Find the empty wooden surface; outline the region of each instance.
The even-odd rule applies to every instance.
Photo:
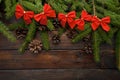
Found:
[[[93,58],[93,54],[89,54],[81,53],[80,49],[82,49],[84,45],[82,41],[78,43],[75,44],[71,43],[70,38],[69,40],[64,33],[61,38],[61,43],[58,45],[53,45],[52,43],[50,44],[51,48],[48,52],[44,50],[37,55],[35,55],[31,54],[27,49],[25,53],[26,54],[20,54],[18,51],[19,46],[23,42],[18,40],[18,41],[14,43],[12,43],[5,38],[5,37],[0,34],[0,80],[43,80],[120,80],[120,73],[115,67],[115,55],[113,45],[111,45],[105,44],[101,45],[101,63],[97,64],[94,62]],[[36,38],[39,39],[39,35],[37,35]],[[50,37],[50,43],[51,41],[51,35]]]

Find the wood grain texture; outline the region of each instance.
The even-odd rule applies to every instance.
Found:
[[[12,50],[6,51],[8,50],[4,51],[6,50],[0,50],[0,69],[32,69],[49,68],[93,68],[91,69],[98,68],[115,68],[115,66],[114,55],[112,53],[106,54],[102,54],[101,61],[101,63],[99,65],[94,62],[93,59],[93,55],[91,54],[85,54],[79,52],[81,51],[77,50],[51,50],[47,52],[48,51],[43,51],[37,55],[34,55],[32,54],[28,51],[26,51],[26,53],[22,55],[23,54],[19,54],[17,50]]]
[[[120,80],[120,72],[119,72],[115,70],[110,70],[94,69],[42,69],[40,70],[8,70],[0,71],[0,80],[39,80],[37,79],[42,80]]]
[[[0,51],[0,69],[33,69],[38,68],[36,69],[41,68],[95,68],[97,67],[92,59],[92,55],[85,55],[81,54],[81,56],[78,50],[53,50],[47,51],[49,52],[44,51],[37,55],[30,54],[29,50],[28,52],[27,50],[26,53],[22,55],[17,52],[16,50],[6,51],[2,50],[4,51]]]
[[[51,49],[48,51],[44,51],[44,50],[37,55],[35,55],[31,54],[27,49],[25,53],[26,54],[20,54],[18,51],[19,46],[21,45],[22,41],[17,40],[17,42],[13,43],[9,42],[5,37],[0,34],[0,80],[38,80],[36,79],[45,80],[120,80],[120,72],[117,71],[115,65],[115,57],[113,45],[103,44],[100,49],[101,49],[100,56],[101,54],[101,63],[97,64],[94,62],[93,58],[93,54],[89,54],[81,53],[80,49],[82,49],[84,45],[84,44],[81,40],[80,42],[75,44],[71,43],[70,39],[67,38],[65,34],[61,36],[62,43],[61,41],[60,45],[53,45],[51,41],[51,35],[48,36],[50,36],[49,41],[50,39]],[[37,34],[36,37],[36,39],[40,39],[39,36],[39,34]]]

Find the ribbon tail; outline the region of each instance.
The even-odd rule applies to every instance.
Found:
[[[83,21],[81,22],[80,22],[77,28],[80,30],[84,30],[84,28],[85,22]]]
[[[69,25],[72,30],[75,26],[75,21],[71,21],[73,22],[68,22]]]
[[[103,23],[101,23],[101,25],[103,29],[104,30],[108,32],[110,29],[111,28],[107,25],[109,24]]]
[[[32,22],[29,16],[25,15],[24,16],[23,18],[26,24],[30,24]]]
[[[68,18],[68,20],[67,18],[68,24],[72,30],[75,26],[76,24],[76,23],[72,18]]]
[[[60,22],[63,27],[65,27],[66,21],[66,19],[62,19]]]
[[[47,17],[44,15],[42,15],[42,17],[40,21],[40,24],[45,25],[47,25]]]
[[[38,23],[41,19],[42,14],[41,16],[41,14],[36,14],[34,17],[34,18]]]
[[[91,26],[94,31],[99,27],[99,23],[95,22],[94,21],[91,25]]]

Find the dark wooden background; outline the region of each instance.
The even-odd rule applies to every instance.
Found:
[[[37,55],[35,55],[31,54],[27,49],[25,53],[26,54],[21,54],[18,52],[18,48],[22,42],[18,40],[16,43],[12,43],[8,40],[1,34],[0,35],[0,80],[120,80],[120,73],[115,67],[115,55],[113,46],[105,44],[101,45],[101,62],[100,64],[96,64],[93,59],[93,55],[91,54],[85,54],[80,52],[80,49],[84,46],[83,42],[80,42],[76,44],[72,44],[70,40],[70,38],[69,40],[64,33],[61,38],[61,43],[58,45],[53,45],[51,42],[51,49],[48,51],[43,51]],[[39,39],[40,38],[37,38],[39,35],[38,34],[36,38]],[[50,42],[51,40],[51,35],[50,37]]]

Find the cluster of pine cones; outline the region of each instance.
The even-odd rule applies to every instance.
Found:
[[[40,40],[34,40],[30,42],[29,47],[28,45],[29,51],[31,51],[33,53],[37,54],[38,53],[42,50],[42,44]],[[80,49],[84,52],[82,53],[88,53],[86,54],[92,53],[91,43],[90,40],[90,36],[83,38],[84,45],[83,49]],[[26,36],[28,32],[28,29],[27,28],[23,28],[19,27],[21,28],[16,29],[16,33],[17,39],[24,39]],[[66,34],[66,36],[70,39],[72,39],[79,33],[75,30],[68,30]],[[59,35],[55,34],[53,34],[52,39],[51,39],[53,44],[59,44],[61,42],[60,37]],[[56,17],[53,22],[54,27],[57,29],[61,27],[60,23]],[[43,31],[48,31],[47,27],[43,25],[39,25],[38,30]]]

